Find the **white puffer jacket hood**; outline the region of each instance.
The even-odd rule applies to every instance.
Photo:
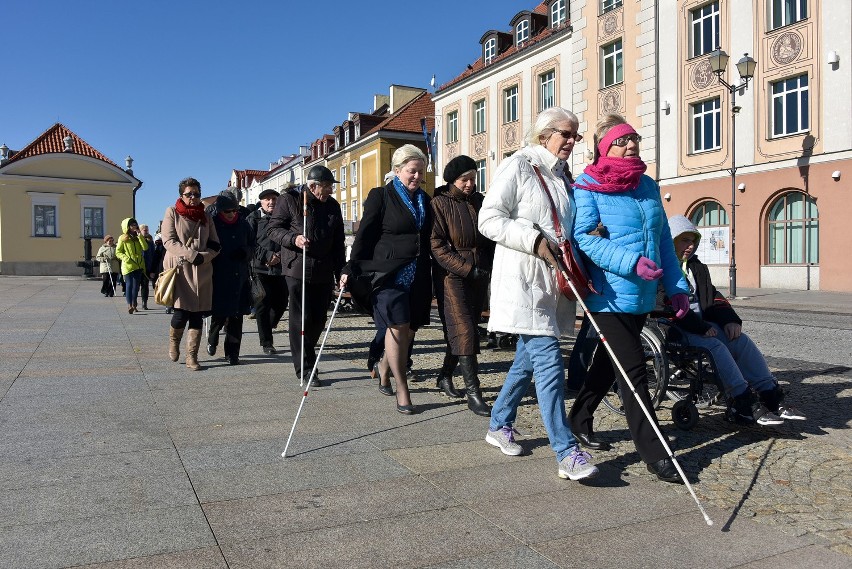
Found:
[[[555,271],[534,254],[535,241],[540,233],[555,244],[557,240],[549,201],[532,166],[538,166],[555,203],[564,239],[572,235],[574,208],[569,182],[564,173],[565,163],[539,144],[524,148],[501,163],[486,194],[479,215],[479,230],[486,237],[496,242],[491,286],[489,330],[508,333],[558,337],[573,329],[576,308],[575,303],[562,296],[558,289]]]

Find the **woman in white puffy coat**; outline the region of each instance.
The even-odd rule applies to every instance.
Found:
[[[544,425],[559,464],[558,476],[575,480],[593,476],[598,473],[588,453],[581,451],[568,423],[564,402],[565,370],[559,344],[560,335],[573,327],[576,306],[560,294],[555,273],[557,233],[552,214],[551,198],[556,209],[563,238],[570,238],[572,231],[574,210],[570,187],[571,175],[566,162],[570,157],[575,143],[583,138],[577,133],[578,121],[574,114],[557,106],[540,113],[528,136],[527,146],[501,163],[485,196],[479,216],[479,230],[486,237],[496,242],[491,287],[489,330],[518,334],[516,356],[493,408],[486,441],[508,455],[519,455],[523,451],[514,439],[517,409],[534,375],[537,397]]]

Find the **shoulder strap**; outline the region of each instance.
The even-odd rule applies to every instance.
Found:
[[[561,224],[557,215],[555,203],[539,169],[537,165],[531,164],[547,197],[550,204],[551,212],[557,238],[559,242],[563,242],[563,238]]]

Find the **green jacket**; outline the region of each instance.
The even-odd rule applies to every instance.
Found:
[[[148,248],[148,243],[146,239],[138,235],[132,237],[127,234],[128,228],[128,223],[131,218],[126,218],[121,222],[122,234],[118,239],[116,251],[116,255],[121,261],[121,271],[122,275],[126,275],[134,271],[146,269],[143,254]]]

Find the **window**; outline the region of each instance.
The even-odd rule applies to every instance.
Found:
[[[800,192],[789,192],[780,197],[771,207],[768,219],[768,243],[769,249],[768,264],[792,264],[819,263],[819,230],[817,206],[814,199]]]
[[[496,54],[496,50],[497,42],[496,38],[491,38],[486,41],[484,49],[484,62],[486,65],[492,62]]]
[[[692,40],[691,47],[691,58],[711,52],[720,45],[720,23],[719,2],[716,1],[694,10],[690,11]]]
[[[59,226],[59,201],[61,194],[42,192],[27,192],[31,199],[32,209],[32,222],[31,235],[35,237],[60,237]]]
[[[808,78],[806,74],[772,83],[772,136],[782,136],[804,132],[809,130],[808,98]]]
[[[473,121],[472,126],[473,134],[479,134],[485,132],[486,126],[485,100],[480,100],[473,103],[473,114],[472,119]]]
[[[344,129],[344,145],[348,145],[350,142],[350,132],[348,126]]]
[[[331,169],[333,170],[330,170],[334,179],[337,179],[337,172],[335,169]],[[336,191],[338,187],[338,185],[337,184],[333,184],[333,190]],[[278,189],[279,193],[283,193],[282,189]]]
[[[477,191],[484,193],[486,186],[486,160],[484,159],[482,160],[476,161],[476,181]]]
[[[551,4],[550,13],[551,27],[556,27],[562,24],[566,21],[566,0],[556,0]]]
[[[347,186],[347,170],[345,164],[341,165],[340,172],[340,180],[341,188],[346,188]]]
[[[696,153],[721,148],[721,125],[720,100],[717,96],[717,98],[691,105],[692,123],[692,152]]]
[[[539,76],[539,112],[540,112],[555,105],[555,70],[551,70]]]
[[[357,200],[352,200],[351,203],[351,218],[353,222],[358,220],[357,207],[358,203]]]
[[[615,9],[622,5],[622,0],[603,0],[602,5],[602,12],[600,13],[605,13]]]
[[[602,50],[602,71],[603,87],[608,87],[623,81],[623,63],[622,40],[620,39],[615,42],[603,47]]]
[[[771,0],[771,30],[788,25],[807,18],[807,0]]]
[[[458,111],[454,111],[447,114],[447,144],[458,142]]]
[[[503,123],[508,123],[517,121],[518,95],[518,85],[513,86],[504,90]]]
[[[354,185],[353,186],[357,184],[357,163],[358,162],[354,161],[350,163],[350,171],[351,185]]]
[[[83,225],[84,227],[83,236],[88,238],[97,237],[101,238],[104,237],[104,212],[103,208],[85,207],[83,209]]]
[[[718,202],[708,201],[701,204],[693,213],[690,218],[691,222],[698,227],[720,227],[729,225],[728,217],[726,211]]]
[[[339,132],[335,137],[335,142],[336,148],[341,148],[341,138]]]
[[[358,139],[360,136],[360,131],[361,127],[360,126],[360,122],[355,124],[355,139]]]
[[[515,31],[516,45],[519,45],[525,41],[529,40],[530,28],[530,24],[528,20],[521,20],[516,26]]]

